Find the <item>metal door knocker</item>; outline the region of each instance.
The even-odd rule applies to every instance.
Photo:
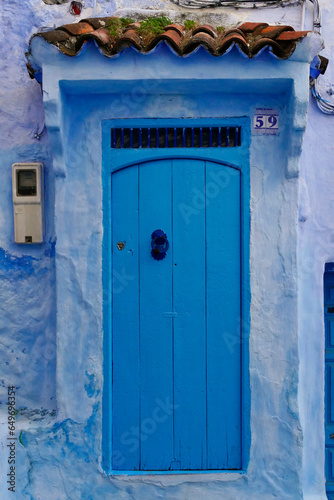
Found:
[[[151,249],[152,247],[151,253],[152,257],[157,260],[161,260],[164,259],[169,248],[169,243],[167,237],[167,236],[163,230],[159,229],[157,229],[152,233],[151,238]]]

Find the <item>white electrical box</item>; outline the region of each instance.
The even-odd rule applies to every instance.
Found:
[[[12,167],[13,202],[14,214],[15,243],[42,243],[44,236],[44,196],[43,165],[40,163],[15,163]]]

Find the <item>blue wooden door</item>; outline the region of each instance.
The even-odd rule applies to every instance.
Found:
[[[325,391],[326,395],[325,400],[325,438],[326,454],[325,458],[326,476],[326,486],[328,499],[334,500],[334,264],[326,264],[324,279],[324,301],[325,323]]]
[[[112,175],[111,209],[112,225],[112,461],[112,470],[216,470],[241,468],[241,418],[240,257],[241,253],[240,210],[240,172],[227,166],[212,162],[189,159],[164,159],[139,164],[116,171]],[[155,260],[151,253],[151,235],[155,229],[164,230],[170,243],[164,260]]]

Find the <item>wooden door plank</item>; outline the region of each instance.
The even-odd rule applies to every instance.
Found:
[[[112,316],[112,346],[113,366],[112,389],[112,470],[139,470],[139,440],[132,430],[139,427],[139,295],[138,268],[138,165],[115,172],[112,176]],[[126,242],[123,251],[117,248],[117,242]]]
[[[151,161],[139,167],[140,258],[140,374],[141,420],[140,424],[141,444],[141,470],[168,470],[173,460],[173,376],[172,319],[170,315],[172,311],[172,251],[167,252],[165,259],[158,261],[151,256],[151,233],[157,229],[163,229],[170,240],[172,235],[171,178],[171,160]]]
[[[175,468],[179,467],[184,470],[205,469],[207,465],[206,448],[206,331],[205,308],[205,179],[204,161],[195,160],[173,160],[173,285],[174,309],[177,315],[174,319],[174,387],[175,409],[174,417],[175,423],[175,453],[176,463]]]
[[[240,174],[237,170],[210,162],[206,163],[206,193],[207,197],[206,220],[207,264],[207,382],[207,417],[208,469],[241,469],[241,345],[240,320],[241,316],[240,269],[241,244],[240,239]]]

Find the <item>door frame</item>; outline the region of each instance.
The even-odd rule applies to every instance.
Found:
[[[325,471],[326,489],[327,499],[332,500],[334,497],[334,481],[330,479],[334,476],[331,472],[334,453],[334,442],[331,438],[331,432],[334,428],[334,424],[330,425],[331,416],[332,390],[330,366],[334,361],[334,350],[330,343],[330,330],[327,323],[331,320],[326,310],[328,306],[331,306],[334,301],[327,299],[329,286],[334,286],[334,262],[327,262],[324,267],[323,283],[324,287],[324,291],[323,295],[324,299],[324,329],[325,337],[324,341],[325,347],[325,356],[324,360],[325,364],[325,388],[325,417],[324,421],[325,431]]]
[[[250,305],[250,272],[249,257],[250,235],[250,169],[249,165],[250,145],[250,119],[246,117],[235,118],[171,119],[130,119],[102,120],[102,177],[103,199],[103,234],[102,257],[103,315],[103,379],[102,418],[102,466],[106,473],[112,475],[182,474],[245,473],[248,467],[251,440],[250,429],[250,394],[249,361]],[[112,388],[111,371],[112,363],[112,334],[111,329],[112,321],[111,298],[111,237],[111,174],[116,171],[137,164],[156,160],[181,159],[208,160],[240,171],[241,183],[241,254],[240,258],[241,274],[241,365],[241,418],[242,468],[237,470],[165,471],[113,471],[111,467],[112,448],[111,450],[112,400],[111,394]],[[111,128],[116,127],[198,127],[200,126],[241,127],[241,145],[233,147],[177,148],[111,149]]]

